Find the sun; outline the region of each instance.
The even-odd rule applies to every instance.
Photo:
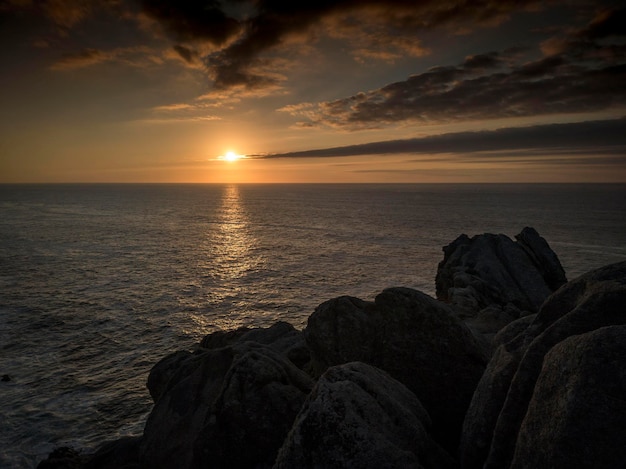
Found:
[[[237,153],[233,151],[229,151],[222,155],[217,158],[221,160],[229,162],[234,162],[241,159],[246,158],[246,156],[244,155],[237,154]]]

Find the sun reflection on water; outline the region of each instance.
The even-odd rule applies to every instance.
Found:
[[[239,188],[235,185],[226,186],[223,194],[218,227],[214,240],[215,258],[218,268],[218,275],[225,281],[240,279],[248,271],[256,265],[250,254],[253,240],[250,234],[248,218],[242,206]]]
[[[212,279],[208,298],[213,309],[209,317],[193,312],[191,318],[196,327],[195,334],[204,333],[208,330],[223,329],[233,329],[243,325],[243,319],[246,315],[242,309],[241,298],[245,296],[247,277],[262,268],[265,260],[254,249],[257,242],[252,232],[248,216],[244,205],[240,188],[236,185],[229,185],[224,187],[217,216],[207,233],[205,245],[206,258],[203,262],[206,276]],[[232,310],[237,310],[237,321],[233,320],[233,315],[229,314]]]

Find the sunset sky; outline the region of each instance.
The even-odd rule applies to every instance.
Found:
[[[597,182],[626,182],[626,10],[622,1],[402,0],[291,1],[259,0],[208,1],[195,0],[0,0],[0,182]],[[231,152],[246,158],[223,157]]]

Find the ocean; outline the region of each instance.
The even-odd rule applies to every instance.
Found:
[[[336,296],[350,295],[369,300],[386,287],[406,285],[434,296],[436,267],[443,257],[442,248],[461,234],[502,233],[512,237],[528,225],[537,229],[560,258],[569,279],[606,264],[626,260],[626,185],[512,184],[427,185],[413,184],[193,185],[129,184],[0,185],[0,374],[11,378],[0,383],[0,467],[33,467],[55,447],[66,445],[87,452],[107,440],[140,433],[152,403],[145,385],[149,369],[162,357],[175,350],[189,349],[205,335],[216,330],[270,325],[281,319],[301,329],[317,305]]]

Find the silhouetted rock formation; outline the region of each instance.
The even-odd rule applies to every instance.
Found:
[[[464,468],[551,467],[620,467],[626,460],[626,448],[623,443],[626,438],[626,365],[623,358],[626,347],[625,327],[626,319],[626,261],[593,271],[563,286],[544,303],[536,317],[523,331],[497,348],[477,388],[465,419],[461,447],[461,460]]]
[[[520,317],[537,312],[544,300],[554,291],[566,282],[565,273],[556,255],[550,248],[547,242],[532,228],[525,227],[516,237],[517,243],[504,235],[484,234],[472,237],[461,235],[453,242],[443,248],[444,258],[439,264],[436,279],[436,290],[437,298],[453,306],[462,318],[470,318],[467,322],[480,331],[487,333],[494,333],[508,323]]]
[[[86,457],[73,449],[68,447],[58,447],[48,457],[37,465],[37,469],[78,469],[83,467],[85,463]]]
[[[430,417],[415,395],[400,383],[381,370],[359,362],[354,362],[330,368],[322,375],[305,403],[280,451],[274,469],[328,467],[352,467],[378,469],[382,467],[440,469],[456,467],[456,462],[431,439],[428,430],[431,424]]]
[[[300,334],[284,322],[269,328],[231,335],[231,344],[215,349],[200,348],[195,353],[179,352],[165,358],[153,368],[149,380],[151,394],[155,399],[155,405],[147,421],[140,447],[140,459],[145,466],[155,468],[221,467],[225,468],[238,467],[271,466],[296,416],[313,385],[311,378],[290,361],[280,350],[289,351]],[[204,346],[215,344],[212,339],[202,341]],[[254,340],[248,340],[252,333]]]
[[[487,358],[471,332],[453,313],[446,305],[418,291],[406,288],[394,288],[385,290],[375,298],[375,302],[366,302],[352,297],[340,297],[321,304],[309,318],[304,334],[311,350],[314,369],[319,373],[331,366],[358,360],[382,369],[413,391],[427,410],[433,422],[433,437],[449,451],[456,451],[463,419],[476,385],[484,370]]]
[[[562,286],[539,306],[540,299],[564,281],[559,261],[536,231],[526,228],[514,242],[503,236],[461,237],[448,246],[438,274],[438,285],[450,305],[408,288],[387,288],[371,302],[344,296],[324,302],[314,311],[302,333],[282,321],[268,328],[216,332],[205,337],[194,352],[184,351],[170,354],[152,368],[147,385],[155,404],[141,437],[119,439],[104,445],[91,457],[64,448],[55,451],[39,467],[129,468],[270,468],[283,469],[317,467],[487,468],[622,467],[626,457],[626,362],[626,261],[596,270]],[[459,317],[483,321],[483,330],[498,331],[493,338],[494,353],[489,361],[481,343]]]
[[[101,446],[98,450],[92,457],[88,458],[84,466],[79,466],[85,469],[142,469],[139,452],[141,441],[141,437],[125,437],[120,439],[109,442]]]

